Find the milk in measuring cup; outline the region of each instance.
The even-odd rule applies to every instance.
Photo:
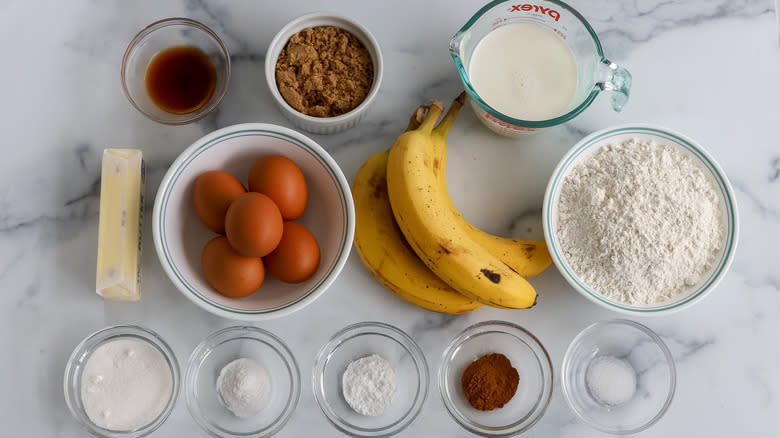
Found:
[[[569,107],[577,87],[577,68],[574,55],[564,41],[547,28],[531,23],[512,23],[497,28],[484,37],[474,49],[469,66],[469,75],[473,88],[486,103],[499,112],[516,119],[532,121],[548,120],[564,114]]]

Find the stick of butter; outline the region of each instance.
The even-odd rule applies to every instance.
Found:
[[[144,209],[145,167],[141,151],[133,149],[106,149],[103,153],[101,182],[96,284],[96,293],[107,299],[131,301],[140,300],[142,237],[142,222]]]

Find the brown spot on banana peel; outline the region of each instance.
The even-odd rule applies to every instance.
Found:
[[[522,243],[518,242],[519,245],[522,246],[524,252],[527,257],[532,257],[537,248],[537,244]]]
[[[388,200],[387,184],[386,179],[378,175],[372,175],[369,181],[369,186],[374,188],[371,196],[376,199],[383,200]]]
[[[449,255],[454,253],[459,254],[468,252],[464,248],[457,245],[453,244],[452,240],[448,239],[443,239],[438,242],[438,245],[441,249],[438,254],[444,253]]]
[[[479,271],[487,278],[492,282],[496,284],[499,284],[501,280],[501,275],[488,269],[483,268]]]
[[[518,271],[517,271],[511,266],[502,261],[503,264],[509,269],[516,274],[520,275]]]

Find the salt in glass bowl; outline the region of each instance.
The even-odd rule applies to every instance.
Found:
[[[153,23],[144,28],[131,40],[122,59],[121,76],[123,90],[130,103],[139,111],[150,119],[163,124],[182,125],[197,121],[211,113],[220,103],[227,91],[231,74],[231,64],[229,52],[225,45],[215,32],[200,22],[186,18],[167,18]],[[163,110],[152,101],[146,89],[146,72],[151,61],[160,52],[173,46],[188,46],[198,48],[208,56],[216,71],[216,82],[214,91],[207,102],[192,112],[177,114]]]
[[[200,343],[191,354],[184,378],[184,388],[187,407],[192,417],[205,432],[214,437],[250,437],[255,438],[270,437],[283,428],[296,408],[300,395],[300,373],[296,360],[283,341],[271,333],[256,327],[246,326],[234,326],[217,331]],[[229,363],[240,358],[248,358],[254,360],[266,370],[270,379],[271,388],[267,405],[256,414],[246,418],[239,418],[229,411],[222,402],[216,386],[218,376],[222,368]]]
[[[674,361],[668,348],[657,334],[643,325],[629,320],[616,319],[592,324],[580,332],[569,345],[563,359],[561,385],[566,401],[578,417],[593,428],[612,434],[634,434],[649,428],[663,416],[671,404],[676,389],[676,373]],[[634,396],[623,404],[611,405],[601,402],[589,388],[586,376],[591,364],[597,357],[613,357],[623,360],[636,371],[636,386]]]
[[[148,435],[158,429],[167,419],[171,413],[178,397],[180,382],[180,375],[178,363],[172,350],[166,342],[156,333],[148,329],[134,325],[118,325],[105,328],[90,335],[78,344],[68,360],[64,375],[64,392],[66,403],[73,417],[92,435],[102,438],[136,438]],[[164,409],[153,421],[148,424],[133,430],[120,431],[107,429],[97,425],[87,416],[81,397],[81,379],[84,368],[92,353],[104,343],[124,339],[146,342],[160,352],[169,368],[171,373],[172,387],[170,397]]]
[[[468,327],[455,337],[444,351],[439,371],[439,389],[447,411],[456,422],[471,433],[485,437],[504,437],[513,436],[528,430],[539,421],[546,411],[551,399],[553,384],[553,370],[549,355],[538,339],[524,328],[508,322],[500,321],[485,321]],[[519,375],[518,388],[512,399],[502,407],[489,411],[480,411],[471,406],[463,394],[461,383],[461,378],[466,367],[479,358],[490,353],[500,353],[507,357]]]
[[[427,396],[429,377],[427,362],[422,351],[412,338],[396,327],[378,322],[363,322],[346,327],[334,335],[320,350],[316,356],[312,379],[315,397],[324,415],[339,430],[351,436],[362,437],[387,437],[398,433],[412,423],[419,413]],[[342,375],[352,361],[376,353],[391,364],[397,379],[397,388],[391,404],[384,412],[376,416],[364,416],[354,411],[346,402],[343,395]]]

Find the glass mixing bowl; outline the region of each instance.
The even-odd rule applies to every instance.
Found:
[[[180,376],[178,363],[172,350],[164,340],[156,333],[143,327],[132,325],[117,325],[100,330],[85,338],[73,351],[66,365],[64,379],[64,392],[67,405],[74,418],[92,435],[103,438],[136,438],[148,435],[158,429],[167,419],[171,413],[178,397],[180,382]],[[129,339],[146,342],[159,351],[164,358],[170,370],[172,379],[172,388],[170,397],[163,411],[150,423],[134,430],[120,431],[105,429],[92,422],[85,411],[81,397],[81,379],[84,368],[92,353],[103,344],[120,339]]]
[[[128,46],[122,60],[121,71],[121,78],[123,90],[130,103],[139,111],[150,119],[163,124],[180,125],[191,123],[201,119],[213,111],[219,104],[227,91],[231,73],[231,64],[229,52],[223,42],[215,32],[200,22],[186,18],[167,18],[153,23],[141,30],[133,39]],[[151,99],[146,88],[146,73],[150,62],[160,52],[173,46],[188,46],[198,48],[206,54],[216,70],[216,81],[215,88],[208,101],[197,109],[191,112],[180,114],[165,111],[157,106]]]
[[[429,382],[428,366],[422,350],[407,334],[394,326],[377,322],[363,322],[346,327],[334,335],[320,350],[316,357],[313,372],[313,387],[315,396],[322,411],[328,420],[339,430],[351,436],[362,437],[387,437],[398,433],[412,423],[419,413],[426,398]],[[392,403],[385,412],[377,416],[365,416],[357,413],[346,402],[343,395],[342,376],[347,366],[353,361],[375,353],[387,360],[391,365],[397,377],[397,387]]]
[[[470,432],[485,437],[502,437],[513,436],[528,430],[543,416],[550,402],[553,384],[553,375],[552,366],[548,353],[537,338],[522,327],[504,321],[487,321],[470,326],[455,337],[445,349],[439,371],[439,387],[442,398],[449,413],[456,422]],[[461,388],[461,377],[466,367],[480,357],[492,353],[500,353],[507,357],[520,376],[517,391],[511,400],[501,408],[490,411],[481,411],[472,407],[466,399]]]
[[[185,395],[188,410],[200,427],[210,435],[216,437],[250,437],[254,438],[269,437],[280,431],[287,422],[295,409],[300,396],[300,372],[295,358],[281,339],[262,329],[248,326],[244,327],[231,327],[215,332],[197,346],[190,357],[184,379]],[[270,378],[271,388],[269,399],[265,407],[256,414],[247,418],[240,418],[232,414],[222,403],[216,387],[217,378],[222,367],[238,358],[248,358],[254,360],[266,370]]]
[[[668,409],[674,396],[676,385],[676,372],[673,358],[668,348],[657,334],[648,328],[636,322],[619,319],[591,324],[577,335],[568,347],[563,360],[561,386],[567,402],[580,419],[594,428],[612,434],[633,434],[645,430],[658,421]],[[632,399],[617,405],[611,405],[601,402],[588,387],[587,376],[589,368],[595,359],[600,357],[611,357],[619,359],[631,366],[636,374],[636,387]]]

